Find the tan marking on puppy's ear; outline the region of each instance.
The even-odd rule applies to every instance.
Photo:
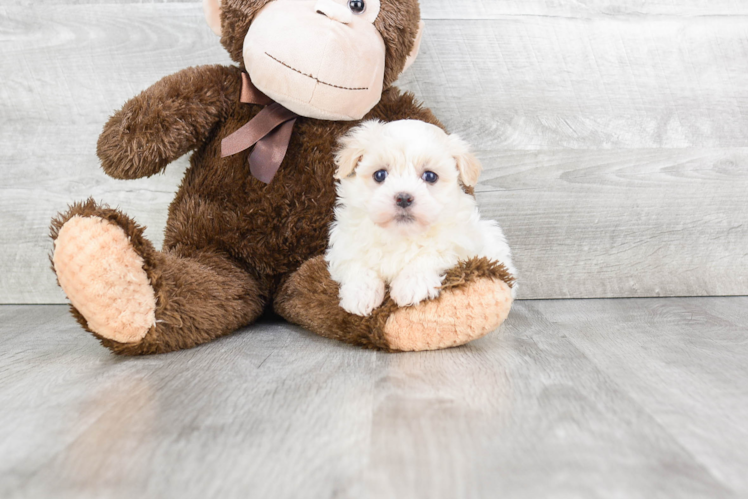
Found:
[[[209,26],[216,35],[221,36],[222,32],[221,21],[220,17],[221,11],[221,0],[203,0],[203,8],[206,21]]]
[[[361,160],[364,152],[354,147],[347,147],[336,154],[335,161],[338,168],[337,169],[334,177],[337,179],[343,179],[350,176],[354,173],[356,167]]]
[[[343,179],[352,175],[364,155],[380,133],[383,127],[382,123],[376,120],[370,120],[354,128],[341,138],[339,140],[340,147],[335,156],[335,161],[338,168],[335,175],[335,179]]]
[[[470,187],[474,187],[477,183],[482,170],[482,165],[475,155],[471,152],[468,144],[457,135],[451,134],[449,138],[452,145],[452,154],[456,161],[460,179],[465,186]]]
[[[407,58],[403,70],[403,72],[407,70],[415,61],[418,55],[425,27],[425,23],[422,19],[419,23],[418,33],[417,33],[413,48]]]

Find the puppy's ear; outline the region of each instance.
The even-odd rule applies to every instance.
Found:
[[[452,154],[456,161],[460,179],[463,184],[468,187],[474,187],[477,183],[482,170],[482,165],[475,155],[471,152],[468,144],[457,135],[451,134],[449,138],[451,145]]]
[[[366,152],[373,146],[375,147],[375,142],[383,126],[382,123],[376,120],[368,121],[353,129],[339,140],[340,147],[335,156],[335,161],[337,166],[337,170],[335,176],[336,179],[343,179],[352,175]]]
[[[221,10],[221,0],[203,0],[203,8],[206,21],[212,30],[216,35],[221,36],[222,29],[220,16]]]

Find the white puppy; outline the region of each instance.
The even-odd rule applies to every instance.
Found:
[[[510,251],[501,228],[493,221],[481,220],[475,198],[464,191],[463,186],[475,187],[482,167],[464,141],[455,135],[448,135],[437,126],[414,120],[405,120],[385,124],[377,121],[365,122],[341,139],[341,148],[336,156],[339,197],[326,258],[332,278],[340,284],[340,304],[346,311],[363,316],[368,315],[383,302],[386,284],[390,284],[390,296],[400,306],[412,305],[438,296],[445,273],[459,262],[477,256],[501,262],[514,275]]]

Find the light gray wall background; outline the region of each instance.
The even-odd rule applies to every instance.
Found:
[[[484,216],[499,219],[512,245],[521,274],[522,298],[560,298],[748,294],[748,2],[729,0],[421,0],[427,29],[420,57],[398,85],[415,93],[444,123],[473,143],[486,168],[478,193]],[[120,182],[103,175],[95,155],[96,138],[108,116],[128,99],[164,76],[194,64],[230,63],[218,40],[203,22],[200,3],[57,0],[4,0],[0,8],[0,303],[64,303],[48,263],[48,220],[70,202],[92,197],[123,209],[148,227],[147,235],[160,246],[167,208],[187,164],[184,157],[155,178]]]

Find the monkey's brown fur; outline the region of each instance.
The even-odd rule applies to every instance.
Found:
[[[247,160],[249,152],[221,159],[221,140],[248,122],[263,107],[240,103],[243,40],[255,13],[270,0],[225,0],[222,9],[222,42],[239,67],[207,66],[186,69],[165,78],[131,100],[107,122],[99,139],[97,151],[105,173],[122,180],[154,175],[175,159],[194,149],[191,164],[170,207],[163,250],[159,253],[143,235],[143,229],[123,213],[90,200],[72,206],[52,222],[52,238],[56,240],[59,230],[72,216],[97,216],[121,227],[138,253],[157,298],[156,323],[139,343],[123,344],[98,336],[104,346],[119,354],[150,354],[189,348],[230,333],[258,318],[268,306],[289,320],[328,337],[373,348],[390,349],[383,332],[384,322],[396,308],[390,299],[371,317],[363,318],[346,313],[338,306],[337,285],[331,280],[320,256],[326,249],[335,200],[333,157],[337,139],[357,123],[316,120],[302,117],[297,120],[286,157],[272,182],[266,185],[251,176]],[[386,44],[385,90],[379,104],[365,117],[383,120],[416,119],[442,126],[429,110],[421,107],[411,95],[389,86],[401,72],[416,35],[420,15],[417,0],[384,0],[376,24]],[[463,286],[479,276],[513,282],[504,267],[475,259],[449,272],[444,288]],[[72,312],[84,328],[89,329],[83,316],[72,306]]]
[[[399,308],[387,294],[383,304],[369,316],[364,318],[350,314],[338,306],[338,284],[331,280],[324,258],[320,256],[309,260],[284,284],[274,303],[274,309],[284,317],[322,336],[360,345],[364,347],[385,350],[392,350],[383,333],[387,319]],[[442,294],[450,289],[462,287],[477,279],[490,278],[504,281],[511,286],[515,280],[502,264],[476,258],[460,264],[448,272],[442,284]]]

